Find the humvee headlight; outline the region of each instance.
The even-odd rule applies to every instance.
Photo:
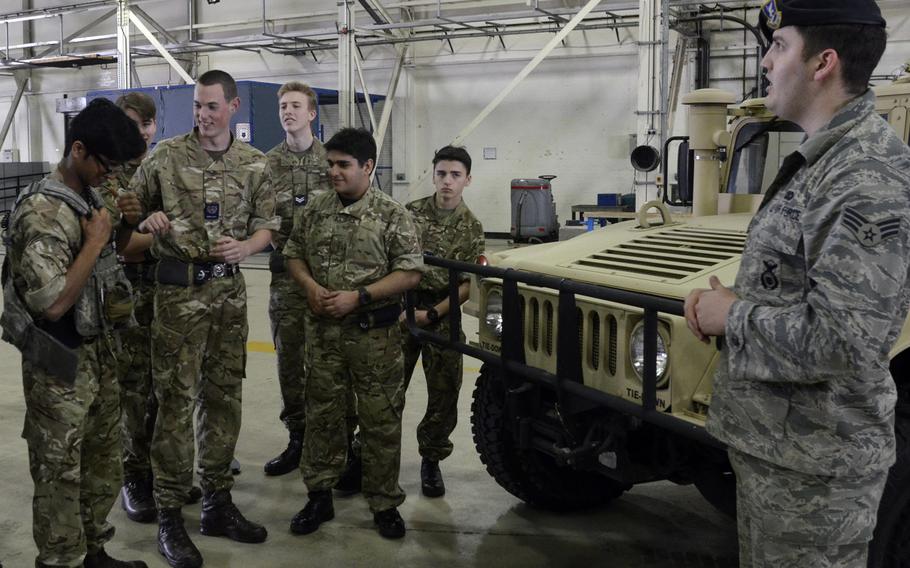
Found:
[[[486,307],[484,321],[487,331],[500,340],[503,332],[503,314],[502,295],[497,291],[492,291],[487,296]]]
[[[644,375],[644,321],[637,324],[633,329],[629,343],[629,353],[632,366],[639,380],[642,380]],[[656,350],[656,367],[657,385],[659,388],[665,386],[666,382],[665,377],[668,365],[668,354],[663,330],[658,325],[658,332]]]

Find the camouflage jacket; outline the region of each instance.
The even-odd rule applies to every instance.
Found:
[[[780,466],[806,473],[829,476],[856,476],[887,469],[895,460],[894,413],[897,392],[889,370],[889,351],[901,329],[910,304],[910,149],[874,111],[874,95],[869,92],[845,105],[825,127],[804,141],[797,151],[804,161],[793,178],[778,191],[753,218],[735,284],[736,300],[727,318],[725,344],[716,375],[707,428],[711,434],[734,448]]]
[[[319,193],[333,189],[330,179],[326,159],[326,153],[320,141],[314,138],[313,143],[309,149],[301,155],[291,152],[285,140],[266,154],[271,168],[272,175],[271,182],[276,194],[276,211],[281,219],[280,229],[273,235],[273,243],[276,250],[274,254],[279,254],[290,235],[293,225],[298,222],[304,205]]]
[[[151,253],[157,258],[170,258],[186,262],[215,260],[209,251],[223,235],[242,241],[259,229],[278,230],[281,223],[275,212],[275,196],[271,186],[268,162],[260,151],[245,143],[233,139],[228,151],[218,160],[213,160],[201,146],[195,130],[189,133],[161,141],[149,156],[143,160],[131,182],[129,190],[136,192],[146,213],[160,210],[167,214],[172,226],[171,231],[155,240]]]
[[[116,202],[117,198],[121,191],[125,191],[129,186],[131,179],[141,163],[141,159],[122,164],[114,167],[103,183],[96,188],[104,201],[105,207],[111,215],[112,224],[115,230],[119,228],[122,216]]]
[[[82,246],[83,235],[79,216],[63,201],[39,192],[17,204],[9,222],[9,243],[10,267],[14,282],[29,310],[34,316],[39,317],[57,300],[64,288],[67,270],[74,260]],[[64,185],[59,171],[55,169],[49,176],[36,183],[52,185],[64,191],[72,191]]]
[[[305,261],[313,277],[320,285],[332,291],[353,290],[376,282],[395,270],[423,272],[424,268],[416,229],[410,216],[402,205],[380,191],[371,187],[360,200],[346,207],[342,204],[335,191],[317,195],[304,210],[300,222],[295,225],[283,252],[289,258],[299,258]],[[395,302],[393,297],[359,309],[373,309]]]
[[[440,212],[436,205],[435,194],[410,202],[406,207],[411,213],[419,234],[422,251],[443,258],[474,263],[484,250],[484,235],[482,225],[472,213],[463,200],[454,210],[447,214]],[[428,266],[416,290],[444,296],[448,290],[448,270],[437,267]],[[470,274],[462,273],[461,281],[470,280]]]

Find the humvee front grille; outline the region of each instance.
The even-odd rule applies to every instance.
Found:
[[[746,232],[692,227],[666,228],[573,262],[572,266],[660,279],[682,280],[731,260],[742,254],[746,236]]]

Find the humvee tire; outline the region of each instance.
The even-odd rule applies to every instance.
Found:
[[[532,506],[547,510],[564,512],[600,507],[618,497],[630,487],[593,472],[581,471],[559,466],[552,457],[534,450],[521,450],[515,446],[513,434],[509,429],[505,407],[505,389],[502,381],[493,368],[484,364],[476,383],[471,409],[472,434],[480,459],[496,482],[510,493]]]

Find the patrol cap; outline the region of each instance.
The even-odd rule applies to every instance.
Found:
[[[762,6],[759,17],[759,24],[763,34],[770,41],[775,30],[788,26],[813,26],[847,24],[871,25],[885,27],[886,23],[875,0],[766,0]]]

